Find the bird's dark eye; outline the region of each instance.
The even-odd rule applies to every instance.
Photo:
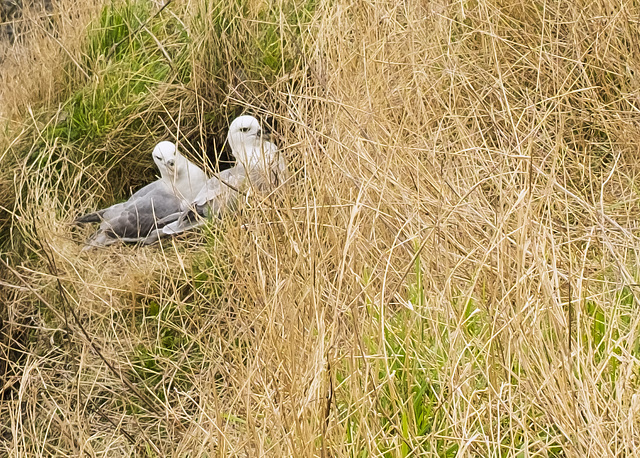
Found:
[[[243,128],[238,129],[241,130],[239,131],[245,133],[249,131],[250,129],[249,127],[245,127]]]

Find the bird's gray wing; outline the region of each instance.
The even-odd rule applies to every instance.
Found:
[[[101,229],[108,232],[115,237],[122,238],[134,238],[147,235],[152,229],[156,227],[158,221],[180,210],[181,201],[172,192],[157,192],[150,195],[127,202],[122,208],[118,208],[116,212],[105,212]]]
[[[119,240],[125,242],[137,242],[142,240],[146,237],[155,229],[159,227],[159,222],[172,214],[179,213],[182,203],[168,187],[158,186],[153,191],[143,196],[109,208],[103,213],[100,227],[96,234],[88,241],[88,246],[99,246],[108,245]]]
[[[157,180],[145,186],[132,195],[127,202],[115,204],[112,206],[80,216],[74,220],[74,224],[79,224],[94,223],[103,221],[105,213],[116,214],[120,211],[129,203],[140,198],[151,195],[155,193],[162,192],[166,189],[166,185],[161,180]]]

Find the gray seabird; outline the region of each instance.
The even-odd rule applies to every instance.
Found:
[[[203,225],[206,217],[219,217],[225,212],[235,209],[240,196],[249,190],[256,190],[260,192],[268,192],[283,182],[286,176],[286,168],[284,160],[278,153],[276,145],[265,140],[260,124],[256,118],[245,115],[237,118],[231,123],[227,139],[238,165],[220,172],[217,177],[210,178],[193,201],[190,209],[184,212],[176,218],[170,217],[163,221],[163,226],[150,234],[148,244],[164,236],[178,234],[195,227]]]
[[[151,232],[162,226],[161,220],[165,219],[171,215],[180,215],[200,192],[207,180],[206,174],[198,167],[178,152],[174,143],[164,141],[157,144],[153,151],[153,159],[160,172],[160,178],[134,193],[129,200],[77,218],[74,222],[79,224],[100,222],[100,226],[96,233],[89,238],[83,250],[93,247],[106,246],[118,242],[145,242]]]

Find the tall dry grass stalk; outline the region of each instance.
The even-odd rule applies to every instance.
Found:
[[[11,108],[23,121],[4,130],[2,161],[13,156],[13,196],[0,294],[8,305],[3,317],[5,370],[0,411],[3,452],[11,456],[71,455],[106,456],[635,456],[639,453],[638,428],[640,347],[637,280],[640,249],[637,235],[640,41],[637,26],[640,9],[634,3],[469,1],[465,2],[250,2],[242,6],[195,0],[170,4],[161,17],[183,25],[190,76],[154,85],[136,117],[144,128],[134,132],[128,120],[115,125],[101,145],[111,155],[131,146],[133,153],[97,165],[77,155],[76,146],[47,138],[39,163],[18,155],[41,121],[24,110],[35,102],[53,119],[60,115],[54,90],[33,97],[22,90],[35,82],[3,78],[0,93],[12,95]],[[237,214],[212,223],[204,232],[146,248],[122,246],[80,254],[82,236],[68,225],[76,213],[126,195],[119,186],[132,180],[122,162],[144,172],[146,137],[179,136],[192,156],[205,164],[204,145],[219,144],[230,116],[246,111],[276,122],[281,148],[290,165],[292,178],[274,195],[249,197]],[[275,31],[282,64],[261,79],[242,59],[262,45],[265,27]],[[36,54],[36,65],[51,65],[47,85],[104,82],[111,64],[94,63],[95,74],[62,79],[59,66]],[[178,75],[178,34],[166,24],[166,38],[147,41],[143,52],[162,52]],[[70,19],[64,37],[84,36],[83,16]],[[83,60],[82,47],[72,42],[56,53],[68,52],[65,63]],[[28,65],[16,59],[12,71],[19,75]],[[109,172],[117,184],[103,182]]]
[[[30,106],[52,105],[58,103],[64,95],[65,87],[61,85],[62,62],[75,58],[86,25],[98,12],[103,2],[85,2],[74,0],[57,0],[53,3],[45,1],[32,1],[14,2],[10,0],[2,4],[3,9],[13,5],[21,5],[11,9],[12,15],[6,18],[0,15],[6,21],[0,41],[0,122],[17,121],[23,119]],[[50,9],[45,6],[51,4]]]

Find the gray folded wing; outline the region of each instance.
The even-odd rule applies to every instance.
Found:
[[[140,189],[131,196],[127,202],[115,204],[107,208],[103,209],[80,216],[74,220],[75,224],[95,223],[103,221],[107,212],[112,215],[117,214],[127,205],[140,198],[158,193],[163,193],[167,188],[166,184],[161,180],[157,180]]]
[[[162,221],[172,214],[180,214],[182,207],[182,202],[164,182],[159,180],[142,189],[135,194],[126,202],[115,205],[98,212],[101,222],[100,227],[94,236],[87,242],[87,246],[102,246],[109,245],[118,241],[131,242],[144,242],[146,237],[155,229],[162,226]]]

